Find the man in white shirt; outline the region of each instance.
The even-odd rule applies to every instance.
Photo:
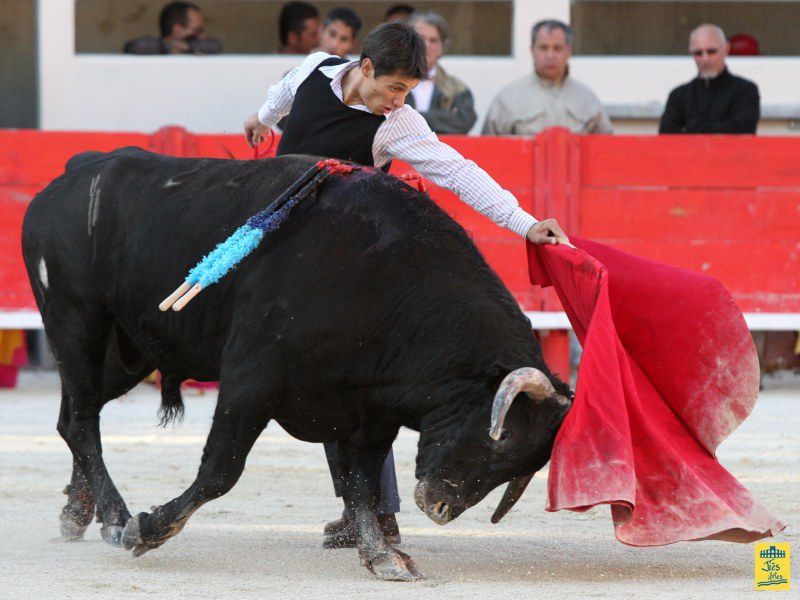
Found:
[[[421,37],[409,26],[397,22],[381,24],[366,37],[361,59],[350,61],[321,52],[312,54],[269,90],[265,104],[244,122],[245,135],[251,146],[260,143],[267,131],[284,116],[288,116],[277,154],[301,153],[333,157],[386,169],[393,157],[408,162],[420,173],[438,185],[454,192],[465,202],[500,225],[537,244],[566,242],[567,237],[554,219],[538,221],[523,209],[511,193],[503,189],[482,169],[439,140],[421,115],[404,101],[410,90],[427,77],[426,46]],[[399,531],[393,514],[399,507],[391,452],[383,469],[378,519],[387,541],[391,543],[399,541]],[[325,547],[350,547],[356,544],[354,523],[346,508],[342,518],[326,525]],[[339,482],[335,470],[335,448],[329,445],[326,449],[336,488]]]

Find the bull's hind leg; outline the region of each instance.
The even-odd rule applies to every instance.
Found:
[[[68,497],[67,503],[62,509],[59,521],[62,536],[68,540],[81,540],[95,513],[95,500],[86,477],[77,460],[73,457],[73,469],[70,483],[65,487],[64,492]],[[152,369],[148,366],[135,373],[128,372],[120,362],[113,340],[109,345],[104,365],[102,400],[105,403],[122,395],[137,385]],[[66,393],[62,393],[62,400],[58,426],[58,430],[66,434],[69,429],[70,414],[69,409],[69,401]]]
[[[64,488],[64,494],[68,496],[67,503],[62,509],[59,519],[60,529],[62,537],[67,540],[80,540],[91,522],[95,509],[95,501],[90,488],[76,460],[73,459],[73,468],[71,482]]]
[[[132,549],[135,557],[161,545],[182,530],[191,515],[204,504],[227,493],[235,485],[244,469],[246,459],[256,440],[274,414],[274,404],[278,395],[277,385],[254,381],[241,371],[229,374],[223,369],[220,393],[211,428],[203,453],[197,477],[191,486],[180,496],[161,506],[155,507],[151,513],[141,513],[131,519],[125,527],[123,542],[126,549]],[[250,366],[252,362],[240,361],[244,365]]]
[[[358,446],[339,440],[339,458],[341,471],[347,474],[345,478],[344,499],[347,506],[354,515],[358,537],[358,549],[362,564],[381,579],[391,581],[414,581],[423,577],[410,556],[394,548],[386,541],[377,519],[377,507],[380,490],[380,476],[383,463],[392,443],[392,438],[384,443],[367,446]]]
[[[86,512],[92,499],[96,505],[97,520],[102,523],[101,534],[104,540],[113,545],[119,545],[124,525],[131,516],[109,475],[103,460],[99,426],[99,413],[105,401],[103,392],[104,366],[109,337],[108,318],[87,311],[79,314],[62,311],[57,323],[46,323],[58,361],[62,384],[62,413],[57,428],[72,452],[74,463],[72,480],[69,486],[69,501],[62,513],[62,533],[73,533],[72,538],[79,537],[86,528]]]
[[[91,522],[95,508],[95,501],[89,485],[77,460],[73,456],[73,469],[70,483],[65,487],[64,492],[68,497],[67,503],[62,509],[59,520],[61,535],[68,540],[82,540],[85,531]],[[67,432],[69,422],[69,402],[66,394],[62,392],[62,399],[60,415],[57,430]]]

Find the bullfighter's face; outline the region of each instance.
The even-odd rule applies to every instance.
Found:
[[[522,476],[531,475],[543,467],[549,459],[554,439],[570,405],[561,397],[550,397],[534,403],[526,394],[520,394],[510,407],[498,440],[492,439],[489,434],[492,400],[490,392],[477,402],[461,404],[472,406],[457,415],[434,415],[432,420],[421,425],[416,474],[418,482],[415,492],[415,502],[436,524],[445,524],[481,500],[497,486]]]
[[[359,94],[364,104],[374,115],[387,115],[392,111],[402,107],[408,94],[420,81],[399,73],[375,76],[375,71],[371,61],[367,58],[362,62],[361,69],[362,78],[359,84]]]

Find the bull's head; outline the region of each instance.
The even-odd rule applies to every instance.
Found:
[[[512,371],[505,377],[496,392],[490,411],[487,398],[483,401],[463,403],[467,409],[437,420],[441,425],[422,429],[417,464],[418,483],[415,492],[415,503],[435,522],[442,525],[452,520],[468,508],[476,504],[497,486],[510,481],[507,489],[492,518],[494,524],[505,515],[521,496],[531,478],[549,459],[556,433],[571,404],[566,392],[558,393],[546,375],[537,369],[526,367]],[[515,398],[524,393],[516,403]]]

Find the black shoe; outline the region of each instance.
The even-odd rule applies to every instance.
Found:
[[[348,548],[353,548],[357,546],[357,535],[354,521],[351,516],[345,511],[340,519],[327,523],[324,528],[324,533],[323,548],[329,549]],[[384,515],[378,515],[378,522],[385,539],[390,545],[395,545],[400,544],[401,538],[398,525],[394,514],[388,514]]]
[[[327,523],[324,528],[324,535],[326,536],[338,534],[349,527],[352,522],[352,515],[348,511],[344,511],[339,519]]]

